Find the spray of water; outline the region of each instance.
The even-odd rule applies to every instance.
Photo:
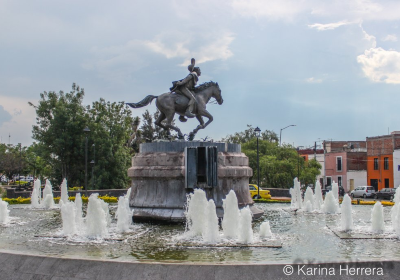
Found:
[[[290,189],[291,198],[291,207],[295,209],[301,209],[302,207],[302,198],[301,194],[300,183],[296,177],[294,180],[294,184],[293,188]]]
[[[86,236],[91,237],[104,237],[108,233],[107,226],[107,216],[104,210],[102,202],[98,197],[98,193],[90,194],[88,205],[86,219]]]
[[[272,233],[270,228],[270,224],[269,221],[265,221],[260,225],[260,229],[259,234],[260,238],[270,238],[272,237]]]
[[[222,225],[224,237],[230,239],[236,239],[238,235],[238,228],[240,212],[238,206],[238,201],[235,193],[232,189],[223,201],[224,216],[223,217]]]
[[[332,191],[326,194],[324,203],[321,209],[322,211],[323,212],[327,214],[334,214],[339,213],[340,209],[339,208],[339,204],[334,195]]]
[[[384,218],[383,207],[380,201],[376,202],[371,212],[371,223],[372,221],[371,230],[374,232],[379,233],[384,231]]]
[[[65,177],[60,187],[61,191],[61,195],[60,202],[62,201],[63,203],[67,203],[68,201],[68,194],[67,181]]]
[[[344,231],[349,231],[353,229],[353,225],[352,210],[351,200],[347,193],[346,195],[345,193],[341,206],[341,230]]]
[[[204,228],[202,234],[203,240],[207,243],[216,243],[220,241],[218,218],[216,212],[216,208],[215,204],[213,200],[209,200],[207,203],[205,214],[205,221]]]
[[[129,207],[129,203],[127,203],[128,198],[124,196],[120,196],[118,202],[118,207],[116,212],[117,224],[117,231],[121,232],[125,232],[129,230],[129,228],[132,223],[132,216],[133,212],[131,211]]]
[[[253,243],[253,239],[252,220],[252,215],[251,211],[247,205],[246,207],[242,208],[240,212],[239,227],[239,236],[238,241],[241,243],[250,244],[248,243]]]
[[[317,180],[315,184],[314,204],[314,209],[316,210],[320,210],[323,204],[323,197],[322,193],[321,186],[320,182]]]
[[[303,210],[306,212],[312,212],[314,207],[314,194],[311,188],[312,187],[307,187],[304,198]]]
[[[72,202],[61,203],[61,213],[63,225],[63,233],[66,235],[71,235],[75,234],[77,230],[76,225],[76,213],[75,204]]]
[[[7,224],[9,221],[9,214],[10,210],[8,210],[8,203],[0,199],[0,224]]]

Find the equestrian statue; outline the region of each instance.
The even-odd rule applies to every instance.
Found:
[[[133,108],[140,108],[146,106],[156,99],[156,105],[160,112],[160,116],[155,122],[156,125],[166,130],[172,129],[176,131],[179,139],[184,139],[184,136],[179,128],[172,125],[172,122],[175,114],[180,115],[179,120],[182,122],[186,122],[188,118],[192,118],[196,117],[200,124],[189,134],[189,140],[192,141],[199,130],[208,126],[213,121],[213,117],[206,109],[206,105],[213,96],[220,106],[223,102],[221,91],[218,84],[212,81],[204,83],[196,87],[198,80],[201,75],[201,71],[199,67],[195,67],[195,59],[191,58],[191,63],[188,67],[189,73],[184,79],[172,82],[173,86],[170,88],[170,92],[165,93],[158,96],[152,95],[148,95],[141,101],[137,103],[125,103]],[[207,117],[208,121],[204,123],[203,117]],[[161,124],[166,118],[166,124]]]

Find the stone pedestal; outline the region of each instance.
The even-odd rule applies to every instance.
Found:
[[[223,217],[222,199],[224,199],[230,190],[234,190],[238,199],[239,207],[242,208],[248,205],[253,213],[253,217],[256,219],[262,216],[263,212],[255,207],[248,189],[249,179],[252,175],[252,170],[248,165],[248,158],[240,150],[240,145],[236,144],[201,142],[158,142],[154,143],[144,143],[140,145],[140,152],[132,158],[132,166],[128,171],[128,175],[132,180],[130,202],[130,207],[134,209],[133,221],[156,221],[181,222],[185,221],[184,213],[188,194],[194,191],[185,187],[185,147],[199,147],[216,146],[218,151],[218,186],[212,188],[204,189],[208,199],[213,199],[216,205],[217,213],[218,217]]]

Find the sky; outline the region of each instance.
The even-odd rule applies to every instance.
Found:
[[[282,130],[282,143],[307,147],[324,140],[355,141],[400,130],[399,118],[400,88],[400,1],[346,0],[327,1],[315,0],[194,0],[190,1],[158,0],[108,1],[0,0],[0,143],[31,145],[32,141],[32,127],[36,121],[35,109],[27,103],[38,104],[40,92],[69,92],[73,82],[85,89],[84,105],[88,105],[102,98],[111,102],[138,102],[148,95],[159,95],[168,91],[171,82],[186,77],[190,58],[194,57],[202,72],[199,82],[216,81],[220,86],[224,101],[222,105],[212,103],[206,107],[215,119],[205,130],[200,130],[195,139],[212,139],[216,141],[236,132],[244,131],[248,125],[280,134],[282,128],[295,125]],[[191,119],[183,124],[176,121],[186,135],[197,126],[197,119]],[[141,116],[146,109],[154,113],[156,109],[154,102],[145,108],[132,110],[133,116]]]

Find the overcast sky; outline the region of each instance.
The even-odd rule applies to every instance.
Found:
[[[102,97],[108,101],[138,102],[148,94],[157,95],[168,91],[172,81],[185,77],[190,58],[194,57],[203,72],[199,82],[212,80],[219,83],[224,100],[223,105],[212,104],[207,107],[215,120],[205,130],[198,133],[198,139],[207,137],[218,140],[229,134],[245,130],[247,124],[274,131],[279,135],[280,129],[292,124],[297,125],[282,131],[282,142],[310,147],[315,141],[331,139],[336,140],[363,140],[367,137],[381,135],[400,129],[400,1],[339,0],[333,1],[307,0],[270,0],[132,1],[108,1],[0,0],[0,141],[8,144],[10,134],[11,143],[32,144],[32,126],[35,122],[35,111],[27,102],[37,103],[41,91],[70,91],[73,81],[85,89],[84,104],[90,104]],[[198,124],[194,118],[181,126],[184,133],[188,133]],[[156,109],[154,103],[142,109],[134,110],[132,114],[141,116],[146,108],[153,113]]]

